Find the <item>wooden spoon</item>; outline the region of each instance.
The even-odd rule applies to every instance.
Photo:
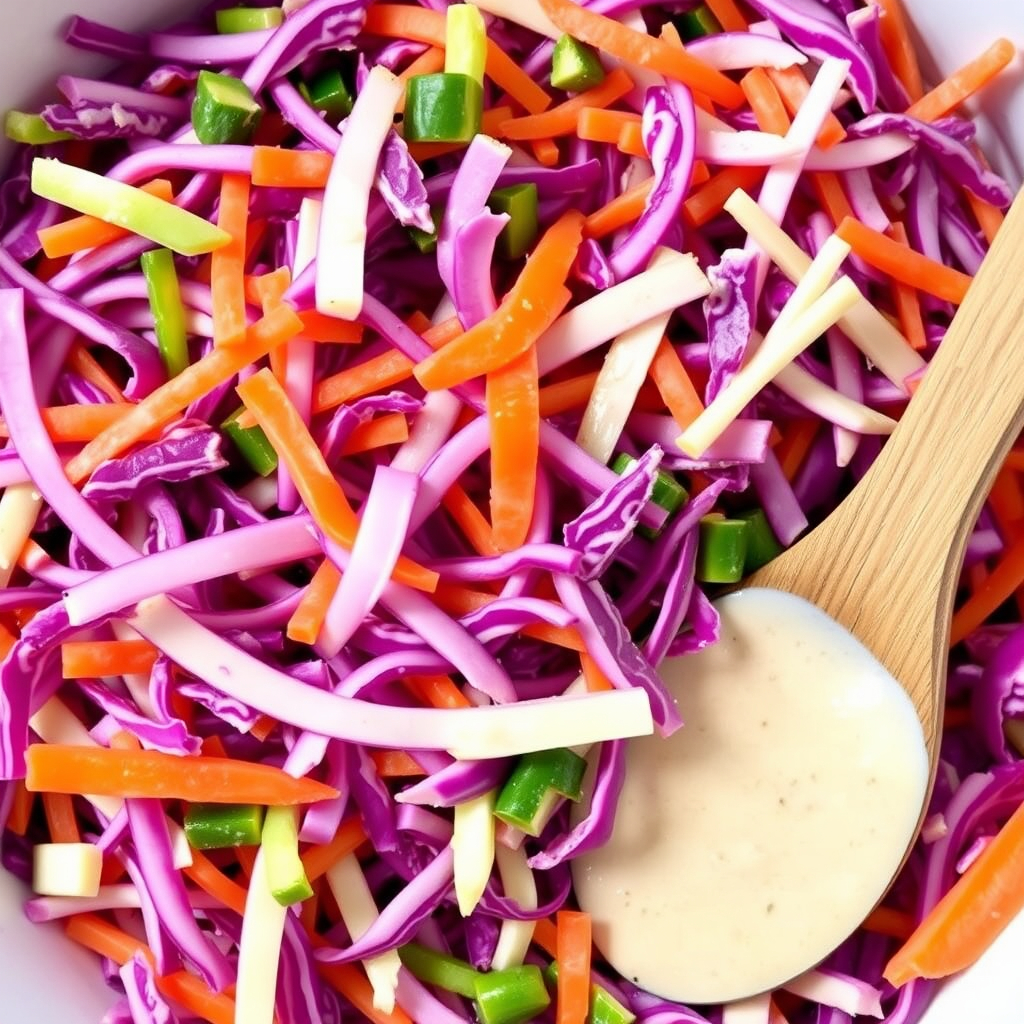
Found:
[[[743,584],[790,592],[811,601],[855,635],[903,686],[918,711],[934,778],[941,732],[950,626],[959,575],[969,535],[1004,457],[1024,426],[1024,193],[1022,189],[897,429],[865,477],[830,517],[806,537]]]

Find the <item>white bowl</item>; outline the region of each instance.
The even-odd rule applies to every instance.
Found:
[[[21,885],[0,869],[0,1016],[5,1021],[38,1021],[44,1024],[97,1024],[114,998],[102,982],[96,959],[65,941],[58,927],[29,925],[20,910],[26,893]],[[6,20],[0,38],[0,108],[27,106],[38,101],[58,73],[98,73],[103,62],[65,47],[58,40],[58,27],[74,12],[130,30],[157,25],[200,5],[199,0],[137,0],[129,5],[120,0],[30,0]],[[925,1018],[925,1024],[1021,1024],[1024,999],[1024,916],[1020,917],[976,967],[945,986]],[[1024,4],[1017,0],[907,0],[931,68],[950,71],[1001,35],[1009,36],[1024,50]],[[1017,68],[986,96],[982,137],[987,152],[1016,186],[1024,177],[1024,73],[1019,60]]]

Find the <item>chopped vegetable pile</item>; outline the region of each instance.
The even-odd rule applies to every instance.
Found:
[[[972,963],[1024,902],[1024,448],[1011,453],[970,540],[955,616],[942,764],[922,837],[886,902],[817,970],[745,1005],[696,1009],[672,1005],[616,976],[592,946],[592,921],[575,906],[568,864],[610,835],[629,737],[685,728],[657,668],[717,641],[714,595],[776,557],[828,514],[868,468],[898,420],[1003,219],[1012,191],[986,164],[961,105],[1016,58],[1004,39],[930,91],[922,82],[899,0],[590,0],[443,1],[287,0],[282,8],[216,5],[188,26],[141,35],[73,17],[66,41],[118,64],[103,81],[64,75],[41,111],[8,113],[6,133],[20,144],[0,193],[0,848],[4,866],[35,888],[25,910],[101,956],[118,1002],[109,1019],[144,1024],[173,1021],[566,1024],[840,1023],[860,1014],[915,1024],[941,978]]]

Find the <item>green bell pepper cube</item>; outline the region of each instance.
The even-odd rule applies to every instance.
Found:
[[[479,973],[470,964],[453,956],[428,948],[412,941],[398,949],[402,964],[420,981],[471,999],[476,995],[476,983]]]
[[[298,812],[295,807],[275,806],[267,809],[262,835],[262,844],[266,874],[272,895],[280,905],[289,906],[311,897],[313,892],[298,852]]]
[[[140,259],[141,268],[146,281],[148,294],[159,350],[169,376],[174,378],[188,367],[190,359],[187,341],[186,316],[173,254],[169,249],[161,248],[143,253]]]
[[[727,519],[718,513],[702,517],[699,528],[699,542],[695,575],[699,582],[726,584],[740,581],[743,576],[747,550],[749,528],[747,522],[741,520]]]
[[[510,218],[498,238],[499,251],[506,259],[519,259],[531,249],[539,233],[538,192],[536,184],[531,182],[496,189],[491,193],[488,203],[494,213],[507,213]]]
[[[307,91],[310,104],[317,110],[323,112],[330,123],[337,124],[350,114],[354,103],[354,98],[339,69],[330,68],[321,72],[310,81]]]
[[[552,67],[550,79],[553,87],[570,92],[580,92],[598,85],[603,81],[606,74],[596,51],[588,45],[564,33],[556,42],[552,55]]]
[[[743,573],[750,574],[761,568],[782,553],[783,548],[777,539],[762,509],[755,509],[739,514],[737,518],[746,522],[748,526],[747,549]]]
[[[210,804],[189,804],[184,817],[184,829],[187,840],[192,848],[200,850],[216,849],[260,844],[265,810],[260,805]]]
[[[433,225],[432,231],[427,232],[413,226],[406,229],[411,239],[419,251],[427,256],[436,252],[440,225],[443,218],[443,209],[439,207],[432,207],[431,214]]]
[[[233,34],[277,28],[283,23],[284,16],[282,7],[248,7],[241,6],[218,10],[215,15],[217,31],[222,34]]]
[[[672,19],[684,41],[688,41],[719,33],[723,30],[714,15],[704,3],[695,8],[676,16]]]
[[[412,76],[408,81],[404,125],[405,139],[409,142],[467,143],[479,132],[483,105],[483,89],[479,82],[466,74],[444,73]]]
[[[576,801],[580,799],[582,781],[586,766],[586,760],[567,747],[524,754],[498,795],[494,815],[507,824],[518,828],[532,836],[539,835],[550,816],[551,811],[561,797]]]
[[[199,74],[191,114],[193,129],[200,142],[204,144],[245,144],[250,141],[262,117],[263,112],[248,86],[241,80],[225,74],[202,70]]]
[[[67,132],[54,130],[49,127],[41,115],[12,110],[5,115],[4,130],[7,138],[17,143],[32,145],[41,145],[70,140],[75,136]]]
[[[479,974],[475,980],[475,997],[478,1016],[481,1024],[525,1024],[550,1005],[550,998],[539,968],[533,964]]]
[[[268,476],[278,468],[278,456],[262,428],[258,424],[247,428],[239,425],[238,420],[245,408],[241,407],[221,424],[222,429],[251,468],[262,477]]]

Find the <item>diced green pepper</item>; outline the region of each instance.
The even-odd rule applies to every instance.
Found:
[[[248,86],[241,80],[225,74],[202,70],[199,74],[191,114],[193,128],[200,142],[204,144],[245,144],[250,141],[258,126],[263,112]]]
[[[637,1017],[606,989],[596,984],[591,984],[589,1011],[586,1024],[633,1024]],[[545,980],[550,987],[556,986],[558,975],[558,962],[552,962],[544,970]]]
[[[493,212],[509,214],[510,219],[499,236],[498,242],[499,250],[506,259],[518,259],[531,249],[539,233],[538,192],[536,183],[530,182],[496,189],[491,193],[488,203]]]
[[[187,840],[194,849],[203,850],[252,845],[258,845],[261,841],[264,813],[264,808],[258,805],[210,804],[189,804],[184,817],[184,829]]]
[[[539,835],[550,816],[551,809],[562,797],[575,801],[580,800],[582,779],[586,768],[586,760],[568,748],[557,748],[523,755],[499,794],[495,806],[495,816],[509,825],[519,828],[531,836]]]
[[[41,115],[9,110],[5,117],[4,128],[7,138],[14,142],[32,145],[41,145],[73,139],[70,133],[51,129]]]
[[[437,73],[410,77],[408,82],[404,125],[405,139],[409,142],[431,142],[462,143],[471,141],[479,131],[483,106],[483,89],[479,82],[467,75],[451,73]]]
[[[445,72],[451,74],[464,74],[482,86],[486,61],[487,45],[486,27],[480,10],[474,4],[456,3],[447,8],[446,27]]]
[[[308,98],[311,105],[317,110],[323,112],[330,123],[337,124],[350,114],[354,103],[354,97],[340,70],[331,67],[319,73],[308,84]]]
[[[772,529],[763,510],[756,509],[739,514],[737,518],[746,522],[748,526],[747,549],[744,567],[744,574],[751,574],[776,558],[783,550]]]
[[[701,582],[723,584],[737,582],[743,577],[747,549],[749,526],[744,520],[727,519],[718,513],[702,517],[699,528],[699,542],[695,576]]]
[[[202,255],[229,244],[232,237],[220,228],[190,212],[134,187],[97,173],[52,159],[36,157],[32,167],[32,190],[36,195],[124,228],[153,242],[186,256]]]
[[[141,267],[145,279],[159,350],[169,376],[175,377],[187,368],[190,361],[187,341],[186,316],[173,254],[169,249],[161,248],[143,253],[140,259]]]
[[[564,33],[556,42],[552,55],[551,83],[553,87],[572,92],[580,92],[599,85],[605,77],[605,71],[595,50],[591,47]]]
[[[420,252],[428,256],[436,251],[440,225],[443,218],[443,210],[439,207],[432,207],[431,212],[431,218],[434,225],[432,231],[427,232],[413,226],[407,228],[409,236]]]
[[[293,806],[275,806],[267,809],[262,835],[262,844],[266,874],[272,895],[280,905],[289,906],[307,899],[314,894],[298,852],[298,810]]]
[[[478,1017],[482,1024],[524,1024],[549,1006],[551,1001],[540,970],[536,965],[526,965],[477,975],[475,982],[475,995]]]
[[[688,500],[688,493],[675,479],[671,474],[658,469],[655,479],[651,500],[672,515],[681,508]],[[617,474],[623,475],[637,460],[626,453],[620,453],[615,459],[611,467]]]
[[[479,973],[467,962],[413,942],[400,947],[398,951],[403,964],[415,977],[426,984],[435,986],[471,999],[476,995],[476,983]]]
[[[232,34],[276,28],[282,24],[284,19],[282,7],[248,7],[240,6],[218,10],[215,15],[217,31],[222,34]]]
[[[698,7],[678,15],[672,19],[684,41],[688,41],[719,33],[723,30],[714,15],[705,4],[700,4]]]
[[[222,423],[222,429],[229,438],[252,469],[261,476],[267,477],[278,468],[278,456],[262,428],[258,425],[243,427],[239,425],[238,420],[244,410],[243,406]]]

